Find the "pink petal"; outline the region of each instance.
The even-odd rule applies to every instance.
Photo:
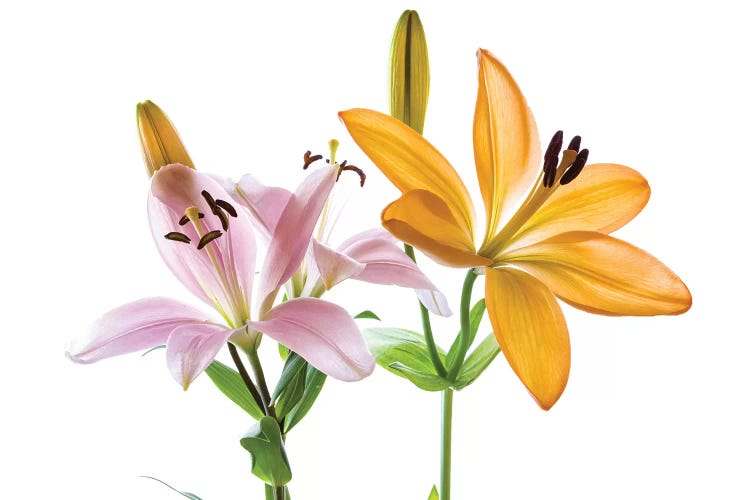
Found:
[[[167,366],[175,379],[186,391],[191,382],[208,367],[231,336],[239,330],[245,330],[245,325],[233,331],[222,325],[207,323],[180,326],[172,332],[167,341]]]
[[[239,182],[228,191],[237,202],[249,210],[251,218],[261,233],[267,241],[271,240],[280,217],[291,198],[293,194],[284,188],[265,186],[253,176],[248,174],[242,177]]]
[[[341,253],[356,261],[365,265],[364,270],[351,278],[372,283],[394,285],[415,289],[420,300],[433,313],[443,316],[450,316],[451,312],[445,297],[431,281],[426,277],[415,263],[405,253],[402,248],[390,234],[383,230],[378,229],[363,232],[349,239],[338,248]]]
[[[173,330],[184,325],[204,324],[207,318],[206,314],[194,308],[168,298],[155,297],[143,299],[121,306],[106,313],[93,324],[86,335],[71,342],[66,354],[72,361],[79,363],[90,363],[114,356],[143,350],[166,343],[167,339]]]
[[[300,265],[305,255],[318,219],[325,203],[336,181],[337,172],[335,168],[324,168],[309,175],[300,185],[279,219],[271,242],[261,275],[261,282],[259,287],[260,311],[266,311],[271,308],[278,290],[292,275]]]
[[[224,232],[219,218],[213,214],[201,191],[207,191],[214,199],[231,200],[229,195],[215,179],[182,165],[172,164],[161,168],[153,177],[148,205],[149,219],[154,240],[165,262],[175,275],[193,294],[215,307],[231,324],[244,324],[249,314],[250,298],[255,268],[255,239],[250,218],[244,210],[237,210],[237,217],[228,216],[229,228]],[[180,226],[179,222],[187,208],[195,206],[205,215],[200,221],[204,234],[216,229],[223,234],[201,250],[196,249],[201,236],[191,222]],[[171,232],[178,232],[190,237],[190,244],[165,239],[164,235]]]
[[[359,274],[365,269],[365,265],[321,243],[317,239],[313,239],[312,246],[314,261],[323,283],[327,290],[344,280]],[[308,281],[315,278],[312,274],[308,276]]]
[[[313,298],[298,298],[282,303],[269,311],[262,321],[248,322],[248,326],[269,336],[297,353],[319,370],[339,380],[354,381],[362,379],[373,371],[375,360],[368,350],[355,322],[343,308],[329,302]]]

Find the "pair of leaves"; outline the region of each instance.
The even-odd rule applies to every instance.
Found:
[[[415,332],[397,328],[368,328],[363,331],[370,350],[375,357],[378,364],[389,371],[410,381],[420,388],[427,391],[441,391],[451,387],[460,390],[472,383],[489,365],[500,351],[493,334],[488,335],[464,361],[455,381],[449,380],[439,375],[435,369],[424,336]],[[470,311],[470,330],[464,334],[468,336],[468,346],[473,343],[486,308],[484,300],[480,300]],[[447,355],[439,347],[437,351],[441,362],[449,367],[454,366],[461,354],[460,341],[461,332],[454,342]]]
[[[313,367],[296,353],[290,351],[280,378],[272,396],[272,401],[275,406],[277,419],[283,421],[284,433],[288,432],[308,413],[321,391],[327,376]]]
[[[275,487],[283,486],[291,480],[292,476],[291,468],[285,451],[281,428],[274,417],[263,416],[240,440],[240,444],[252,455],[252,473],[265,482]]]

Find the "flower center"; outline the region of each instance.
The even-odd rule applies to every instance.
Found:
[[[557,131],[553,136],[545,153],[543,165],[539,174],[526,198],[514,215],[496,235],[480,249],[479,253],[490,258],[495,258],[512,237],[524,224],[549,198],[559,187],[569,184],[580,174],[586,163],[589,153],[588,149],[580,150],[581,136],[576,136],[572,139],[560,158],[563,141],[563,131]]]
[[[217,309],[232,327],[244,323],[249,317],[248,307],[237,278],[229,267],[233,261],[231,254],[231,245],[227,245],[227,250],[231,255],[222,255],[221,248],[210,244],[227,233],[229,229],[229,217],[236,218],[238,215],[236,209],[229,203],[224,200],[214,198],[211,194],[204,190],[201,195],[208,205],[213,215],[217,217],[224,232],[218,229],[208,231],[204,224],[205,215],[195,206],[188,207],[178,222],[178,226],[184,226],[190,222],[200,240],[195,247],[199,251],[205,251],[219,279],[233,317],[225,309],[221,301],[214,297],[209,287],[203,286],[204,290],[214,303]],[[165,238],[173,241],[190,244],[192,239],[187,235],[181,232],[174,231],[166,234]]]

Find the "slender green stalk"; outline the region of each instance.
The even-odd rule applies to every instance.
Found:
[[[471,303],[471,297],[474,283],[477,277],[473,268],[468,271],[464,282],[461,299],[460,311],[461,331],[459,335],[460,346],[458,354],[455,360],[455,364],[451,366],[447,378],[454,382],[459,373],[470,345],[469,344],[471,323],[470,319]]]
[[[437,373],[442,377],[446,376],[447,370],[440,359],[432,331],[431,324],[429,316],[429,312],[423,304],[419,300],[419,305],[421,316],[424,335],[431,359]],[[405,253],[416,263],[416,258],[412,245],[404,244]]]
[[[440,486],[440,500],[450,500],[451,464],[452,415],[453,397],[453,390],[449,388],[442,391],[442,409],[441,432],[441,463]]]
[[[257,404],[263,409],[264,413],[268,414],[268,409],[259,392],[249,375],[240,357],[236,347],[232,343],[228,342],[227,345],[231,356],[243,381]]]
[[[247,356],[256,379],[264,405],[268,410],[267,415],[271,416],[275,418],[273,408],[271,405],[271,399],[261,363],[256,350],[251,351],[247,352]]]

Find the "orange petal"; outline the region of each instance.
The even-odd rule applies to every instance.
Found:
[[[634,218],[646,204],[650,195],[650,190],[647,180],[636,171],[623,165],[611,164],[593,164],[587,166],[572,183],[558,187],[541,208],[523,225],[509,245],[510,248],[520,248],[565,232],[576,231],[592,231],[607,234],[618,229]]]
[[[683,313],[689,309],[692,303],[691,294],[683,282],[666,266],[654,257],[639,248],[613,237],[593,232],[572,232],[559,235],[539,243],[503,256],[503,260],[519,266],[542,281],[559,297],[577,308],[597,314],[646,316]]]
[[[502,226],[512,215],[523,196],[535,179],[541,167],[540,162],[541,155],[538,134],[534,118],[520,89],[506,68],[488,51],[480,49],[477,53],[479,68],[479,84],[474,121],[474,151],[477,174],[487,214],[486,241],[495,235],[497,228]]]
[[[352,109],[338,114],[354,140],[373,162],[402,193],[417,189],[430,191],[444,200],[466,232],[473,234],[474,209],[468,191],[456,172],[447,160],[422,136],[397,119],[375,111],[364,109]]]
[[[512,268],[486,269],[486,302],[488,314],[496,337],[503,353],[511,367],[535,399],[541,408],[547,410],[552,407],[559,398],[567,383],[570,367],[570,345],[567,327],[560,307],[552,294],[545,285],[530,275]]]
[[[423,190],[411,190],[385,208],[381,216],[383,226],[397,238],[418,248],[443,265],[454,267],[465,267],[484,266],[491,263],[490,259],[476,255],[471,234],[457,221],[449,207],[441,198],[429,191]]]

